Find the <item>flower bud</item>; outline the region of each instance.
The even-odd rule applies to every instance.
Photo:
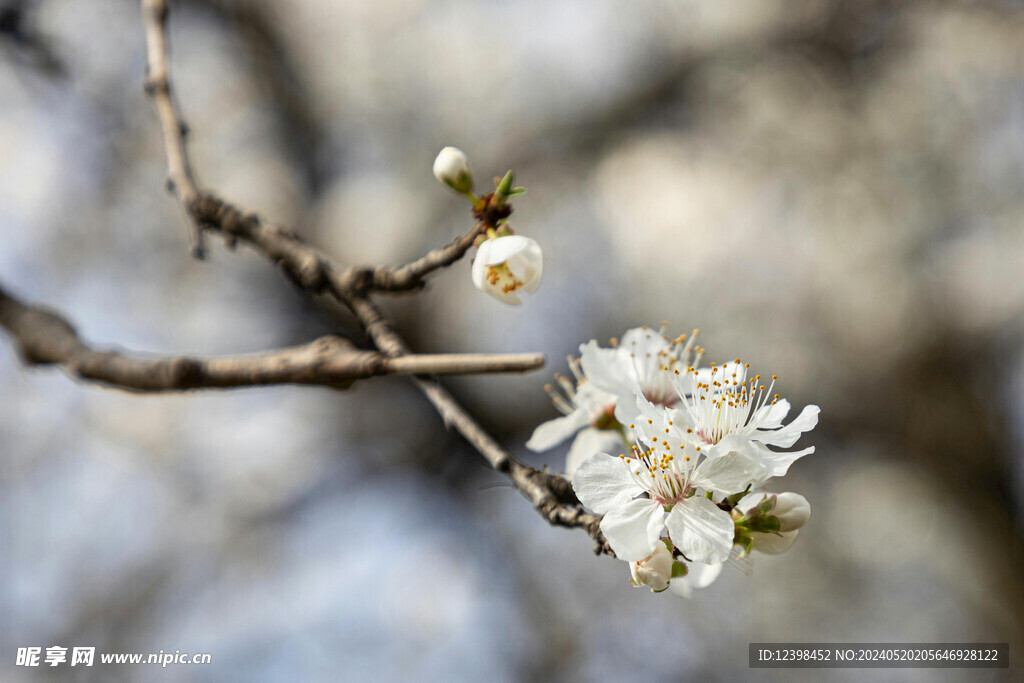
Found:
[[[473,187],[473,181],[467,157],[462,151],[457,148],[449,146],[442,149],[437,156],[433,165],[433,172],[439,181],[447,185],[457,192],[462,193],[470,192]]]
[[[672,554],[665,543],[659,542],[654,552],[647,557],[639,561],[633,561],[629,563],[631,576],[633,583],[638,586],[649,586],[653,592],[661,592],[668,588],[672,577],[672,571],[674,560]]]
[[[777,501],[774,509],[770,514],[780,519],[780,532],[786,532],[795,531],[805,525],[810,515],[810,506],[806,498],[799,494],[787,492],[777,494]]]
[[[539,246],[534,240],[518,235],[508,235],[484,241],[479,248],[472,267],[472,282],[478,289],[507,304],[516,305],[522,303],[515,293],[521,289],[528,292],[534,291],[540,283],[542,268],[542,253]]]
[[[791,531],[789,532],[767,533],[756,533],[752,534],[753,541],[752,546],[753,550],[767,554],[780,554],[788,550],[793,544],[799,532],[797,531]]]
[[[801,495],[789,492],[777,494],[767,494],[759,492],[748,494],[737,503],[736,509],[741,515],[737,522],[738,528],[745,527],[745,537],[748,541],[747,550],[752,549],[768,554],[779,554],[785,552],[794,542],[798,534],[798,530],[808,521],[810,514],[810,506],[807,500]],[[765,529],[777,529],[772,532]],[[773,495],[775,500],[771,501]]]

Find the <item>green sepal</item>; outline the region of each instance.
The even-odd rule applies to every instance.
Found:
[[[517,186],[509,189],[507,196],[511,197],[512,196],[521,195],[526,193],[526,188],[521,186]]]
[[[739,529],[738,528],[734,540],[734,544],[739,546],[741,549],[740,558],[744,557],[752,552],[754,539],[753,536]]]
[[[459,173],[458,177],[454,180],[445,178],[443,182],[456,192],[469,196],[471,194],[473,187],[473,181],[471,175],[463,171]]]
[[[776,532],[780,530],[780,519],[774,516],[768,515],[769,516],[750,517],[737,522],[737,526],[741,526],[751,532],[764,533]]]
[[[757,506],[751,513],[751,515],[767,515],[775,508],[777,501],[777,496],[773,494],[768,496],[762,501]]]
[[[750,488],[749,484],[744,491],[731,495],[726,498],[726,502],[730,507],[734,507],[739,501],[749,493]]]
[[[665,588],[660,590],[652,590],[653,593],[660,593],[665,591],[668,590],[668,587]]]
[[[513,170],[509,170],[504,177],[499,180],[496,185],[495,196],[498,198],[508,197],[511,189],[514,178]]]
[[[688,567],[683,563],[678,561],[674,561],[672,566],[671,575],[671,579],[679,578],[688,575]]]
[[[668,538],[661,538],[660,540],[666,545],[667,549],[671,552],[673,549],[673,545],[670,539]]]

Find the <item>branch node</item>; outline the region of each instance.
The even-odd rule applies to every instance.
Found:
[[[165,76],[149,75],[145,80],[143,89],[146,95],[150,97],[154,97],[158,95],[170,95],[170,84],[168,80]]]

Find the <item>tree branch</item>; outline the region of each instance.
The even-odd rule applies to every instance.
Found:
[[[190,208],[200,194],[194,180],[185,147],[186,125],[178,113],[171,98],[171,85],[169,67],[166,24],[167,8],[164,0],[142,0],[141,9],[146,36],[147,56],[145,90],[153,102],[159,118],[167,155],[168,174],[167,179],[168,187],[177,197],[189,215],[192,253],[196,258],[204,258],[202,227],[192,218]]]
[[[160,392],[289,384],[313,385],[346,388],[358,379],[389,374],[467,374],[487,372],[518,372],[539,368],[545,360],[538,354],[457,354],[413,355],[391,358],[381,353],[356,349],[345,339],[335,336],[324,337],[307,344],[264,353],[230,357],[205,358],[189,356],[139,358],[117,351],[92,349],[83,342],[69,322],[53,312],[23,304],[0,287],[0,325],[8,330],[17,342],[26,363],[42,365],[56,364],[81,379],[135,392]]]
[[[566,479],[519,463],[504,449],[473,419],[450,393],[437,380],[416,376],[413,381],[435,407],[447,427],[456,429],[489,463],[494,469],[507,475],[515,487],[550,524],[570,528],[582,528],[596,541],[595,553],[615,556],[599,527],[602,517],[583,511],[577,497]],[[406,345],[377,306],[368,297],[352,297],[349,305],[379,349],[389,356],[399,357],[408,352]]]
[[[426,275],[463,257],[478,235],[511,213],[511,207],[486,195],[473,213],[478,222],[465,236],[402,267],[362,267],[339,268],[327,255],[304,243],[293,231],[266,221],[254,213],[237,208],[212,193],[197,190],[191,175],[181,132],[185,127],[171,100],[165,36],[167,10],[164,0],[142,0],[148,50],[147,91],[157,104],[167,155],[171,188],[193,221],[194,230],[212,229],[223,233],[229,248],[242,239],[279,266],[293,282],[311,294],[327,294],[353,311],[376,346],[393,364],[413,356],[387,318],[367,296],[372,292],[406,292],[421,289]],[[596,541],[596,552],[614,555],[600,530],[601,517],[585,512],[566,479],[520,464],[489,435],[437,381],[417,374],[412,380],[434,406],[447,426],[456,428],[496,470],[507,475],[517,490],[553,525],[583,529]]]

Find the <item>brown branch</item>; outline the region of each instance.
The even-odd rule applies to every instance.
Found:
[[[423,287],[425,275],[460,260],[473,244],[477,236],[512,212],[505,202],[493,203],[490,195],[481,198],[484,202],[474,212],[478,219],[474,228],[445,247],[437,249],[410,263],[399,266],[333,268],[325,255],[305,244],[293,232],[267,223],[257,215],[240,211],[212,193],[201,191],[195,182],[185,145],[188,128],[172,98],[167,35],[167,6],[165,0],[140,0],[147,47],[145,92],[153,101],[160,123],[168,167],[167,184],[187,215],[191,231],[192,254],[198,258],[204,257],[203,229],[219,230],[231,246],[239,238],[251,243],[284,268],[307,289],[318,291],[330,286],[338,295],[372,290],[395,293],[412,291]]]
[[[479,236],[491,228],[496,228],[501,220],[511,215],[512,207],[503,199],[499,199],[493,191],[480,197],[473,211],[476,222],[472,230],[445,247],[433,250],[419,259],[400,267],[380,267],[374,270],[367,289],[382,292],[397,293],[422,288],[425,284],[425,276],[438,269],[449,266],[463,257]]]
[[[79,378],[134,392],[155,392],[293,384],[313,385],[346,388],[356,380],[380,375],[467,374],[486,372],[515,372],[535,369],[544,363],[540,354],[459,354],[409,355],[393,358],[381,353],[355,349],[348,340],[335,336],[324,337],[307,344],[264,353],[230,357],[133,357],[119,351],[92,349],[83,342],[69,322],[53,312],[23,304],[0,288],[0,325],[8,330],[17,342],[26,363],[36,365],[58,365]]]
[[[464,256],[479,235],[496,226],[499,220],[511,214],[511,206],[494,203],[492,194],[482,196],[483,206],[473,211],[477,221],[471,230],[444,247],[433,250],[411,263],[401,266],[381,266],[374,268],[366,266],[339,267],[324,253],[306,243],[293,231],[268,221],[254,213],[243,211],[209,192],[200,191],[186,208],[197,225],[220,232],[231,247],[239,240],[250,244],[282,268],[288,277],[301,287],[316,293],[328,292],[342,302],[354,295],[361,295],[367,292],[400,293],[421,289],[425,284],[425,277],[434,271],[453,264]]]
[[[507,475],[518,491],[534,505],[535,509],[553,525],[571,528],[582,528],[596,541],[595,552],[615,556],[599,527],[602,517],[583,511],[568,481],[561,477],[523,465],[517,461],[504,449],[473,419],[450,393],[436,380],[417,376],[412,379],[439,413],[447,427],[456,429],[489,463],[494,469]],[[360,296],[351,298],[349,304],[378,348],[389,356],[400,357],[409,350],[384,315],[369,298]]]
[[[511,213],[511,206],[486,195],[474,212],[477,222],[465,236],[402,267],[340,267],[322,252],[304,243],[294,232],[227,203],[212,193],[197,190],[190,174],[181,132],[185,127],[171,100],[164,33],[166,29],[166,6],[163,0],[142,0],[148,48],[150,77],[146,88],[158,105],[173,191],[200,231],[205,228],[221,231],[230,247],[242,239],[279,266],[294,283],[312,294],[327,294],[353,311],[379,350],[394,364],[413,357],[386,317],[367,296],[371,292],[406,292],[422,288],[425,276],[462,258],[478,235]],[[515,487],[551,525],[583,529],[596,541],[596,552],[614,555],[600,530],[600,517],[584,511],[566,479],[520,464],[489,435],[437,381],[418,374],[412,378],[449,427],[454,427],[496,470],[507,475]]]
[[[373,270],[368,288],[376,291],[396,293],[422,288],[425,284],[425,276],[433,271],[450,265],[461,259],[473,244],[476,238],[490,226],[486,221],[478,221],[470,232],[457,238],[450,244],[442,248],[432,250],[422,257],[408,264],[398,267],[379,267]]]
[[[141,9],[146,36],[147,54],[145,90],[153,102],[159,118],[167,155],[168,174],[167,178],[168,188],[174,193],[185,208],[190,220],[192,254],[198,258],[203,258],[204,250],[201,225],[193,218],[189,209],[200,194],[194,180],[185,147],[186,125],[178,113],[171,96],[166,24],[167,8],[164,0],[142,0]]]

